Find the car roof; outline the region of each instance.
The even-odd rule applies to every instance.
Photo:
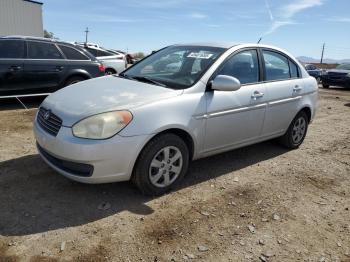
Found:
[[[64,41],[57,39],[46,38],[42,37],[26,36],[17,35],[14,35],[10,36],[0,36],[0,39],[14,39],[19,40],[17,39],[26,40],[32,40],[46,42],[52,42],[57,43],[66,44],[74,46],[74,44]]]

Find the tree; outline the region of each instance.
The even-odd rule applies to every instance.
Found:
[[[54,39],[58,39],[59,38],[55,37],[53,32],[50,32],[46,30],[44,30],[44,37],[47,38]]]
[[[133,54],[134,58],[139,59],[141,59],[145,57],[145,54],[143,52],[140,52]]]

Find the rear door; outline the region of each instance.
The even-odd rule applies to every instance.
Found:
[[[67,64],[61,52],[54,43],[46,42],[35,41],[29,40],[27,43],[27,58],[24,62],[24,78],[26,82],[27,88],[34,89],[39,89],[48,88],[44,91],[50,91],[59,87],[63,80],[65,75],[66,69]]]
[[[268,105],[265,118],[263,132],[263,136],[272,136],[285,131],[296,114],[303,90],[303,84],[298,67],[293,61],[283,54],[273,50],[266,50],[262,50],[262,57],[264,68],[264,79],[266,84]]]
[[[0,42],[0,95],[9,95],[17,93],[13,91],[19,90],[24,87],[23,70],[23,59],[25,55],[25,43],[23,40],[1,39]]]

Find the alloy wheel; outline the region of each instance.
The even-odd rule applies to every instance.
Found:
[[[292,137],[293,143],[298,144],[301,142],[305,134],[306,130],[306,121],[304,117],[299,117],[294,123],[294,125],[292,131]]]
[[[168,186],[172,184],[177,178],[180,174],[182,170],[183,162],[183,157],[180,149],[174,146],[167,146],[158,151],[153,158],[150,165],[149,170],[149,177],[150,181],[154,186],[163,188]]]

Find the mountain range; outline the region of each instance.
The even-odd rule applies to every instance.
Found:
[[[342,59],[340,60],[328,58],[324,58],[323,61],[323,63],[331,64],[335,64],[350,63],[350,59]],[[311,57],[304,56],[300,56],[296,58],[303,63],[320,63],[320,59],[316,59]]]

